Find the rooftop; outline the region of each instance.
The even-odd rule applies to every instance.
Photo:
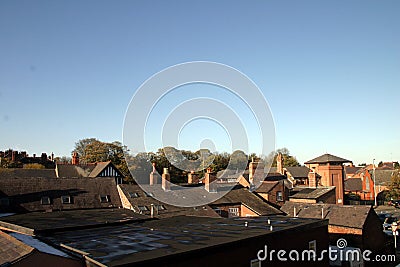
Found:
[[[295,194],[291,196],[290,197],[290,198],[299,199],[317,199],[324,195],[333,190],[335,190],[335,186],[327,186],[327,187],[307,188],[302,189],[302,190]]]
[[[43,212],[35,212],[24,214],[18,214],[0,218],[0,226],[10,230],[30,235],[41,233],[48,233],[63,230],[80,229],[113,224],[118,224],[130,222],[135,222],[149,219],[149,217],[144,215],[138,214],[126,209],[92,209],[88,210],[73,210],[65,211]]]
[[[297,203],[288,201],[282,206],[281,210],[288,214],[290,216],[294,216],[294,210],[296,210],[296,215],[301,218],[322,218],[322,208],[323,210],[324,219],[329,219],[329,224],[332,225],[342,226],[360,229],[362,229],[368,215],[371,211],[375,212],[371,206],[362,206],[326,204],[319,204]]]
[[[175,254],[190,253],[201,253],[201,249],[207,249],[234,243],[244,239],[269,235],[278,235],[283,231],[298,229],[313,229],[327,224],[327,221],[308,219],[293,218],[282,216],[238,218],[232,219],[199,218],[193,217],[180,216],[164,219],[131,224],[68,232],[59,232],[47,238],[48,241],[87,253],[88,257],[108,266],[115,266],[135,263],[156,258],[168,257]],[[246,228],[245,221],[248,224]]]
[[[1,231],[0,232],[0,265],[3,266],[3,264],[11,263],[31,253],[34,249],[13,237]]]
[[[307,164],[311,164],[328,163],[351,163],[352,161],[342,158],[329,154],[325,154],[320,156],[306,162],[304,163]]]

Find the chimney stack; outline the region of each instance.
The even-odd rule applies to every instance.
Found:
[[[12,159],[11,159],[14,163],[16,161],[17,155],[18,152],[16,151],[12,151]]]
[[[317,188],[317,182],[318,184],[317,178],[317,174],[313,170],[308,173],[308,181],[309,187],[313,188]]]
[[[256,180],[260,180],[260,181],[264,179],[265,178],[261,176],[264,176],[264,163],[260,160],[257,162],[253,161],[255,160],[253,158],[252,160],[249,164],[249,180],[250,184],[254,184],[254,179],[257,178]],[[258,172],[257,170],[257,175],[256,172],[257,168],[260,168]]]
[[[154,163],[156,162],[152,163],[153,169],[151,173],[150,174],[150,180],[149,184],[152,185],[158,184],[159,182],[159,175],[156,170],[156,163]]]
[[[79,165],[79,156],[77,152],[73,152],[72,159],[72,165]]]
[[[277,172],[283,175],[284,174],[283,169],[283,155],[280,153],[278,153],[277,158]]]
[[[163,168],[162,181],[162,189],[165,191],[169,191],[170,189],[170,174],[168,172],[168,168]]]
[[[197,173],[196,175],[194,171],[191,171],[188,175],[188,184],[197,184],[199,183],[199,179]]]
[[[212,169],[211,168],[207,168],[207,174],[206,172],[204,181],[205,185],[205,189],[209,192],[217,192],[216,177],[216,175],[210,171],[212,171]]]

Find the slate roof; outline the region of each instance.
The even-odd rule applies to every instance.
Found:
[[[0,232],[0,264],[2,267],[4,263],[5,267],[7,263],[12,263],[23,257],[24,257],[31,253],[34,249],[13,237],[1,231]]]
[[[56,174],[54,169],[34,169],[14,168],[0,168],[0,179],[5,178],[22,178],[37,177],[56,178]]]
[[[357,191],[362,191],[362,182],[361,178],[349,178],[344,181],[345,192],[346,191],[352,191],[350,192]]]
[[[346,166],[344,167],[346,175],[353,175],[357,173],[361,168],[362,170],[362,167],[348,166]]]
[[[0,198],[4,198],[8,199],[9,204],[0,206],[0,212],[16,212],[39,211],[54,210],[95,208],[116,207],[121,206],[120,198],[117,191],[115,179],[113,178],[103,177],[90,179],[84,178],[67,178],[63,179],[45,178],[6,178],[0,179]],[[71,204],[63,204],[61,200],[62,196],[71,196]],[[42,197],[49,197],[51,204],[42,204]],[[107,196],[107,201],[101,202],[100,196]]]
[[[305,164],[309,164],[326,163],[348,163],[352,162],[352,161],[342,158],[329,154],[325,154],[320,156],[306,162],[305,163]]]
[[[301,199],[317,199],[330,192],[333,190],[335,190],[335,186],[327,186],[327,187],[307,188],[302,189],[302,190],[295,194],[291,196],[290,197],[290,198]]]
[[[391,179],[392,175],[396,172],[393,170],[388,170],[380,169],[376,169],[375,172],[376,185],[389,186]],[[370,171],[370,173],[373,180],[373,170]]]
[[[310,169],[304,166],[300,166],[298,167],[285,167],[285,168],[290,175],[295,179],[309,178],[308,177],[308,175],[310,171]]]
[[[279,181],[264,181],[255,191],[255,192],[260,193],[269,193],[275,186],[279,184]]]
[[[122,191],[127,200],[130,202],[134,211],[146,215],[151,215],[151,204],[155,205],[156,207],[163,206],[163,208],[158,208],[158,214],[153,215],[160,218],[176,216],[182,215],[193,216],[220,217],[210,206],[206,205],[199,207],[177,207],[172,205],[166,204],[148,195],[141,189],[139,185],[133,184],[121,184],[117,186],[122,190]],[[146,210],[140,210],[139,206],[148,208]]]
[[[351,205],[320,204],[296,203],[288,201],[282,206],[281,210],[288,214],[289,216],[293,216],[294,211],[294,207],[296,207],[296,212],[298,217],[303,218],[315,218],[322,219],[322,207],[324,210],[324,218],[329,220],[329,225],[334,225],[347,227],[352,228],[362,229],[370,212],[375,212],[371,206],[367,206],[359,205],[355,206]]]
[[[255,212],[259,215],[273,215],[282,214],[282,212],[269,204],[261,198],[257,196],[246,188],[239,185],[237,185],[225,195],[221,198],[211,203],[210,202],[210,206],[220,205],[233,204],[242,204]]]
[[[77,165],[69,164],[58,164],[57,163],[56,168],[57,177],[62,178],[74,178],[89,177],[90,174],[96,166],[96,164],[81,164]]]

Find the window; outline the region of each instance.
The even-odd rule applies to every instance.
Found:
[[[65,196],[61,196],[61,200],[62,204],[71,204],[72,202],[71,198],[68,194],[68,197],[67,195]]]
[[[138,206],[138,209],[141,211],[148,211],[148,210],[147,206]]]
[[[154,197],[154,194],[150,192],[145,192],[145,195],[148,197]]]
[[[228,209],[229,217],[235,217],[239,216],[239,208],[230,208]]]
[[[156,210],[165,210],[166,208],[162,205],[156,205],[154,206],[158,209]]]
[[[282,191],[277,191],[276,196],[276,200],[279,201],[283,201],[283,198]]]
[[[1,198],[0,201],[0,206],[9,206],[10,205],[10,201],[9,198]]]
[[[370,191],[370,181],[368,176],[364,177],[366,178],[365,181],[366,187],[366,191]]]
[[[261,261],[257,259],[254,259],[250,261],[250,267],[261,267]]]
[[[102,203],[106,203],[110,202],[110,197],[107,195],[100,195],[100,202]]]
[[[46,196],[42,196],[44,197],[41,197],[41,204],[44,205],[49,205],[51,204],[50,197]]]
[[[135,198],[139,197],[139,194],[138,193],[130,192],[128,193],[131,198]]]

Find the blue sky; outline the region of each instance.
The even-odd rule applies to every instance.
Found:
[[[26,150],[30,153],[53,152],[57,155],[69,155],[77,140],[88,137],[96,137],[104,141],[122,140],[122,128],[125,111],[134,92],[151,75],[169,66],[188,61],[201,60],[220,62],[234,67],[249,76],[261,89],[270,105],[275,120],[277,147],[286,147],[302,162],[327,152],[350,159],[357,163],[379,160],[400,160],[400,126],[398,119],[400,108],[400,1],[236,1],[10,1],[2,0],[0,6],[0,149],[14,148]]]

